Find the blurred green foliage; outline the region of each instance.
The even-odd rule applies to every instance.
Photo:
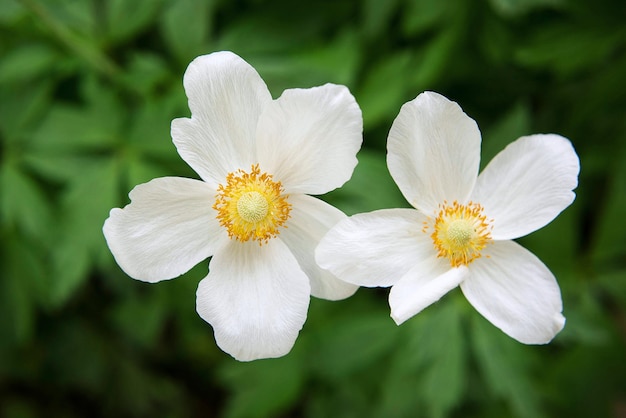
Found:
[[[323,0],[316,2],[249,0],[1,0],[0,17],[0,416],[13,417],[179,417],[198,416],[243,417],[622,417],[626,415],[626,67],[626,3],[616,0],[494,0],[483,2],[420,0]],[[195,314],[195,288],[208,269],[204,262],[180,279],[153,285],[132,281],[114,263],[100,230],[110,208],[126,205],[128,191],[137,184],[162,175],[196,176],[179,158],[169,136],[170,120],[189,114],[181,80],[187,64],[198,55],[224,49],[234,51],[256,67],[276,98],[285,88],[312,86],[330,82],[348,85],[363,109],[365,143],[353,179],[324,198],[349,213],[406,205],[385,168],[385,135],[401,105],[424,90],[435,90],[458,102],[483,130],[483,164],[519,135],[551,131],[571,138],[582,160],[577,201],[549,226],[520,240],[554,271],[562,288],[567,326],[549,346],[524,346],[510,339],[477,314],[457,290],[398,328],[388,316],[387,289],[365,289],[343,302],[312,300],[308,320],[291,354],[279,359],[240,364],[216,348],[210,327]]]

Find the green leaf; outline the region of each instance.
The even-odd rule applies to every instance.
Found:
[[[99,152],[107,150],[119,142],[119,137],[124,119],[124,106],[119,98],[105,85],[98,81],[92,76],[85,79],[79,88],[88,105],[82,106],[59,104],[50,110],[34,134],[32,140],[33,151],[41,152],[45,155],[74,153],[79,152]]]
[[[111,0],[106,2],[107,14],[107,22],[108,36],[112,41],[117,43],[132,37],[151,23],[161,5],[162,0],[137,0],[133,1],[119,0]]]
[[[378,36],[390,26],[393,17],[398,8],[399,0],[380,1],[378,0],[367,0],[363,2],[363,22],[362,27],[368,37],[373,38]]]
[[[626,268],[621,268],[623,269],[613,271],[613,272],[600,275],[597,279],[598,284],[603,290],[609,294],[614,303],[619,306],[626,307]]]
[[[356,91],[355,95],[363,111],[364,129],[366,130],[385,120],[392,120],[398,113],[401,105],[405,102],[408,96],[414,97],[418,94],[410,91],[410,78],[415,70],[412,66],[412,57],[409,51],[400,51],[374,64],[368,73],[361,87]]]
[[[148,161],[138,160],[137,161],[129,162],[127,174],[127,180],[125,184],[126,188],[130,191],[134,187],[140,184],[145,183],[155,178],[169,176],[174,174],[161,166]],[[120,203],[126,204],[126,202],[122,202]]]
[[[65,27],[75,30],[88,38],[94,39],[98,25],[95,5],[93,0],[73,1],[75,0],[47,0],[43,2],[35,0],[28,3],[38,4],[38,8],[43,9],[43,14],[54,20]]]
[[[37,406],[33,404],[32,400],[27,399],[23,399],[17,396],[13,398],[6,399],[0,407],[0,415],[5,417],[18,418],[35,418],[39,415]]]
[[[541,408],[538,389],[531,380],[530,371],[531,361],[530,352],[533,348],[526,347],[515,341],[503,333],[478,314],[472,314],[471,341],[477,363],[487,385],[487,389],[498,398],[505,400],[511,410],[515,415],[520,417],[537,418],[545,416]]]
[[[63,183],[71,181],[76,177],[80,176],[83,171],[87,170],[92,161],[91,157],[66,153],[55,154],[54,149],[48,150],[34,150],[25,152],[21,157],[25,165],[41,176],[52,182],[58,182]]]
[[[619,273],[599,276],[596,281],[578,280],[569,282],[560,281],[563,296],[564,314],[566,318],[565,328],[558,335],[558,342],[569,346],[584,345],[589,347],[600,346],[610,343],[610,334],[606,324],[606,306],[619,302],[619,279],[614,286],[607,286],[607,279],[619,278]],[[597,296],[602,295],[607,292],[605,301]],[[617,290],[616,295],[612,292]]]
[[[273,54],[265,60],[259,60],[258,70],[266,81],[278,95],[285,89],[297,87],[303,88],[321,85],[328,83],[342,84],[349,86],[353,84],[358,72],[358,66],[362,55],[360,50],[353,45],[358,42],[357,33],[353,30],[348,29],[343,31],[329,42],[325,42],[321,45],[295,51],[284,57],[280,66],[276,64],[278,60]]]
[[[352,177],[344,186],[337,190],[324,195],[323,198],[349,215],[386,208],[409,207],[388,171],[384,153],[362,149],[358,155],[359,162]]]
[[[46,284],[52,277],[47,273],[44,256],[38,252],[38,246],[24,239],[19,233],[9,234],[0,229],[1,247],[0,257],[2,268],[2,276],[0,280],[0,347],[20,344],[30,339],[35,331],[35,321],[37,308],[45,298]]]
[[[555,275],[559,281],[564,282],[575,279],[581,262],[577,258],[578,245],[581,240],[580,230],[578,226],[581,222],[580,215],[580,211],[575,200],[572,207],[567,208],[554,220],[546,226],[539,230],[519,239],[518,242],[539,257],[551,270]]]
[[[123,78],[126,84],[132,86],[134,90],[138,91],[147,96],[151,93],[167,80],[170,74],[166,64],[162,58],[158,55],[141,52],[137,52],[131,55],[130,62],[127,70],[123,74]]]
[[[15,84],[0,86],[0,134],[0,141],[11,144],[11,149],[20,154],[26,148],[30,141],[30,137],[40,124],[42,115],[51,107],[50,92],[53,84],[48,80],[38,82],[34,82],[23,85],[19,85]]]
[[[626,254],[626,222],[624,222],[624,214],[626,211],[626,167],[623,163],[626,157],[626,149],[624,146],[619,159],[615,160],[619,163],[609,172],[613,173],[607,188],[605,201],[595,207],[599,211],[596,218],[598,223],[594,232],[592,244],[592,256],[595,263],[604,268],[603,264],[611,260],[623,260],[623,255]]]
[[[481,147],[481,170],[501,151],[509,144],[521,136],[529,134],[531,130],[530,123],[530,113],[528,107],[525,103],[519,103],[514,106],[506,113],[493,125],[484,131]]]
[[[163,325],[166,318],[166,307],[162,300],[154,295],[148,295],[144,294],[126,298],[120,303],[114,306],[111,313],[112,321],[128,341],[132,341],[142,347],[148,347],[156,342]],[[139,322],[142,326],[136,326]]]
[[[87,278],[87,274],[91,266],[89,249],[82,246],[80,242],[73,243],[69,241],[68,237],[62,237],[57,247],[54,248],[52,254],[53,259],[52,272],[55,280],[51,282],[50,291],[50,305],[55,308],[63,306],[66,302]]]
[[[108,337],[99,332],[90,321],[79,315],[74,315],[70,317],[65,316],[63,321],[56,321],[50,325],[50,334],[56,337],[47,336],[46,347],[46,367],[50,375],[50,383],[65,390],[79,388],[85,388],[91,391],[97,391],[99,387],[105,380],[110,372],[118,368],[118,362],[124,358],[116,355],[115,360],[107,363],[108,351],[116,347],[109,345]]]
[[[213,0],[170,0],[166,6],[161,26],[161,30],[165,41],[173,52],[182,63],[187,63],[197,56],[207,52],[207,45],[212,28],[213,22],[213,9],[215,5]]]
[[[22,4],[17,0],[4,0],[2,6],[0,9],[0,24],[8,26],[18,23],[20,18],[24,16],[26,12]]]
[[[218,379],[230,389],[231,396],[227,401],[223,416],[227,418],[258,418],[279,416],[294,404],[303,389],[303,362],[301,358],[292,354],[279,359],[258,360],[253,363],[244,363],[226,362],[223,367],[219,370]]]
[[[402,15],[402,28],[404,33],[408,35],[415,35],[427,31],[440,24],[445,18],[452,3],[448,1],[410,0],[405,4],[407,9]]]
[[[507,17],[515,17],[523,15],[535,10],[543,8],[552,8],[557,9],[565,6],[566,2],[563,0],[490,0],[490,2],[495,11],[502,16]]]
[[[282,8],[279,12],[283,19],[277,19],[270,9],[259,10],[256,14],[238,15],[227,28],[220,32],[216,39],[216,43],[213,47],[214,50],[229,50],[235,52],[251,63],[258,57],[268,57],[273,61],[287,54],[300,52],[305,48],[318,45],[315,41],[319,39],[312,35],[320,28],[309,24],[309,16],[304,8]],[[293,12],[288,16],[287,11]]]
[[[102,232],[102,226],[110,210],[117,204],[117,188],[118,170],[115,162],[94,160],[89,168],[76,177],[62,196],[61,206],[62,216],[58,225],[58,242],[52,250],[54,267],[53,273],[55,278],[51,291],[51,299],[54,304],[62,304],[68,299],[83,281],[87,279],[87,274],[94,259],[102,256],[102,252],[108,252]]]
[[[453,58],[458,45],[460,36],[462,36],[459,32],[459,25],[440,32],[435,39],[424,48],[421,55],[416,59],[417,65],[415,66],[411,75],[411,87],[415,92],[414,96],[423,91],[428,90],[431,85],[435,84],[443,77],[450,62]]]
[[[55,63],[58,58],[58,54],[46,44],[35,43],[16,48],[5,55],[0,63],[0,84],[5,83],[20,83],[50,72]]]
[[[426,324],[421,334],[418,334],[416,348],[422,357],[422,364],[426,366],[421,379],[420,391],[429,410],[434,417],[443,417],[448,415],[449,411],[459,403],[465,388],[466,358],[465,354],[466,348],[463,336],[460,312],[456,303],[448,303],[443,305],[439,311],[435,311],[432,320]]]
[[[389,373],[383,385],[383,398],[377,416],[410,416],[415,409],[416,400],[428,417],[447,417],[450,411],[461,402],[465,391],[467,351],[462,328],[462,304],[451,298],[459,295],[451,295],[444,300],[430,307],[405,323],[400,327],[401,339],[389,369]]]
[[[349,317],[337,318],[320,330],[313,337],[315,344],[315,356],[309,360],[309,365],[316,374],[332,379],[345,379],[355,372],[365,369],[374,364],[386,355],[395,345],[395,334],[397,327],[389,317],[386,311],[379,311],[368,314],[362,314],[357,317]]]
[[[132,121],[124,142],[124,146],[129,146],[140,155],[162,160],[167,160],[177,162],[181,160],[172,141],[170,133],[171,121],[178,117],[187,116],[180,111],[182,106],[177,96],[169,96],[169,97],[154,99],[145,101],[137,110],[134,114]]]
[[[49,203],[39,186],[30,178],[9,162],[3,162],[0,168],[0,213],[3,226],[15,225],[17,231],[24,233],[30,238],[43,241],[47,240],[52,222],[52,216]]]
[[[522,65],[535,69],[548,69],[559,75],[567,76],[603,66],[613,53],[621,47],[625,34],[624,29],[612,32],[607,32],[604,27],[577,27],[574,32],[569,24],[547,26],[543,29],[535,32],[526,45],[518,49],[515,55],[517,61]]]
[[[59,105],[52,109],[36,133],[33,139],[33,145],[39,150],[46,152],[52,151],[57,152],[70,152],[84,150],[97,150],[109,147],[116,142],[116,132],[111,132],[111,127],[100,114],[78,107]]]

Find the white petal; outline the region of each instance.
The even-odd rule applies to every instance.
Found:
[[[271,96],[265,84],[255,69],[235,54],[228,52],[219,52],[198,57],[189,64],[184,76],[184,85],[192,115],[191,119],[181,118],[172,121],[171,135],[181,157],[207,182],[223,182],[227,173],[239,168],[249,169],[251,164],[256,163],[255,133],[259,117],[265,107],[271,100]]]
[[[546,344],[564,327],[565,319],[562,315],[562,303],[560,290],[555,278],[545,265],[534,255],[513,241],[497,241],[484,250],[485,257],[476,260],[470,266],[470,275],[461,285],[462,290],[468,300],[478,312],[508,335],[524,344]]]
[[[232,240],[227,246],[219,250],[212,259],[208,276],[200,282],[197,292],[196,309],[202,318],[213,326],[217,343],[220,348],[238,360],[245,361],[283,356],[290,351],[306,319],[310,295],[310,288],[308,279],[285,244],[277,239],[272,239],[267,244],[261,245],[251,241],[244,243]]]
[[[285,90],[281,97],[272,103],[261,116],[257,132],[259,160],[262,169],[274,175],[275,180],[280,180],[287,193],[323,194],[341,186],[350,178],[357,163],[356,155],[362,143],[362,117],[360,109],[347,87],[330,84],[326,85],[307,89],[293,89]]]
[[[370,287],[393,285],[416,264],[418,260],[429,257],[434,251],[432,242],[428,236],[422,232],[422,222],[427,218],[414,209],[385,209],[368,213],[358,214],[341,221],[324,236],[316,251],[316,259],[320,266],[329,270],[342,280],[358,285]]]
[[[309,278],[311,286],[311,294],[316,297],[331,300],[337,300],[347,298],[356,292],[358,286],[342,281],[328,271],[320,268],[315,261],[314,250],[320,240],[329,229],[339,221],[346,218],[345,214],[334,207],[319,199],[306,195],[291,195],[288,200],[292,205],[291,216],[288,222],[288,227],[281,231],[279,238],[285,242],[290,249]]]
[[[212,207],[215,191],[202,181],[175,177],[156,178],[147,183],[136,186],[130,193],[131,203],[122,209],[113,208],[104,224],[103,231],[109,247],[119,265],[130,276],[141,281],[154,282],[174,278],[184,273],[201,261],[212,255],[216,249],[228,237],[219,224]]]
[[[494,219],[493,238],[499,240],[513,239],[530,233],[548,224],[562,211],[573,202],[575,195],[572,191],[577,185],[580,166],[578,157],[569,140],[557,135],[549,134],[522,137],[510,144],[493,159],[479,176],[472,199],[484,206],[487,216]]]
[[[481,135],[476,123],[462,111],[459,105],[436,93],[426,92],[419,95],[413,100],[403,105],[390,130],[387,145],[388,150],[387,163],[392,176],[409,203],[425,213],[432,214],[443,201],[452,202],[456,200],[464,204],[474,187],[479,168]]]
[[[422,260],[397,282],[392,288],[389,295],[389,302],[391,309],[391,316],[398,325],[409,319],[427,307],[434,303],[451,290],[458,286],[468,276],[468,269],[464,266],[452,269],[446,259],[437,259],[434,255],[430,258]]]

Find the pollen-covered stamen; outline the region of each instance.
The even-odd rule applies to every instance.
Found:
[[[455,201],[449,206],[446,201],[441,205],[433,226],[434,230],[431,235],[438,257],[445,257],[449,259],[451,266],[456,267],[469,264],[476,259],[481,257],[481,252],[491,240],[492,220],[487,219],[480,204],[470,202],[464,206]]]
[[[217,216],[221,225],[227,229],[229,236],[243,242],[251,239],[263,244],[280,233],[279,229],[289,217],[291,206],[286,200],[288,196],[283,195],[283,190],[280,182],[274,182],[271,175],[260,172],[259,165],[252,165],[250,173],[240,169],[236,172],[227,174],[226,185],[219,185],[215,203],[212,207],[219,212]]]

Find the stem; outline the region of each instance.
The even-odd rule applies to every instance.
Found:
[[[48,10],[35,0],[21,0],[25,7],[31,11],[51,33],[58,40],[77,56],[81,58],[97,71],[103,73],[107,78],[115,79],[120,72],[120,70],[116,64],[103,53],[89,44],[72,32],[50,14]]]

